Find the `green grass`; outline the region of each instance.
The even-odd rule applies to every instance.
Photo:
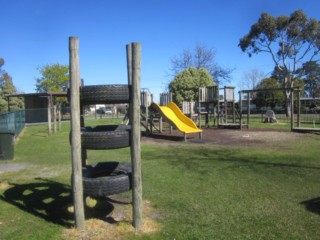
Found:
[[[320,235],[320,197],[319,188],[320,184],[319,135],[306,135],[308,136],[285,142],[270,143],[261,147],[235,147],[210,146],[186,143],[176,144],[142,144],[143,197],[151,203],[160,216],[157,220],[163,227],[158,232],[150,234],[128,234],[126,239],[317,239]],[[27,168],[18,172],[0,174],[0,183],[9,182],[11,188],[0,189],[0,239],[60,239],[63,229],[70,228],[73,223],[73,216],[65,210],[72,202],[70,184],[71,165],[69,139],[69,123],[63,123],[63,130],[48,137],[45,125],[27,127],[15,147],[15,160],[0,163],[24,163],[29,164]],[[129,161],[129,148],[109,151],[89,151],[88,163],[111,160]]]

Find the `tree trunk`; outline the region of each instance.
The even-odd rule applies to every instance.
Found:
[[[291,103],[292,105],[291,101],[290,92],[286,91],[286,95],[285,93],[286,99],[286,115],[287,117],[291,117]]]
[[[285,93],[286,109],[286,115],[287,117],[291,117],[291,104],[294,104],[291,101],[291,91],[288,91],[288,89]],[[285,77],[285,86],[283,87],[293,87],[293,82],[290,76],[286,76],[288,77]]]

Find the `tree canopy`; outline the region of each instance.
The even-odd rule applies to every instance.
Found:
[[[294,87],[294,82],[297,78],[298,70],[303,64],[303,63],[312,61],[319,62],[320,42],[320,22],[313,18],[308,18],[302,10],[297,10],[289,16],[282,15],[278,17],[274,17],[266,13],[262,13],[257,23],[253,24],[248,34],[244,35],[240,40],[239,47],[251,57],[253,54],[268,53],[274,63],[280,74],[282,87]],[[287,92],[287,114],[290,115],[290,98]]]
[[[191,67],[199,70],[199,69],[203,68],[207,70],[217,84],[229,81],[231,78],[230,74],[234,70],[225,68],[221,66],[216,62],[215,57],[216,54],[213,48],[209,48],[202,44],[197,44],[192,52],[190,49],[184,49],[181,55],[177,57],[173,57],[171,60],[171,66],[172,64],[171,71],[173,76],[175,76],[179,73]]]
[[[320,97],[320,64],[314,61],[311,61],[304,63],[302,67],[298,70],[298,74],[302,79],[304,81],[305,95],[309,97],[314,97],[312,98]]]
[[[258,92],[254,95],[253,100],[253,101],[256,105],[259,108],[264,107],[268,107],[274,108],[276,104],[280,104],[285,102],[285,98],[283,92],[279,91],[274,91],[276,92]],[[256,89],[276,89],[281,88],[281,86],[275,78],[264,78],[256,87]]]
[[[251,71],[247,71],[243,73],[243,77],[240,81],[239,79],[239,85],[240,89],[249,89],[247,90],[255,89],[256,87],[264,77],[265,75],[266,74],[262,71],[257,70],[259,69],[252,69]]]
[[[66,91],[68,86],[69,76],[69,66],[65,65],[57,64],[53,64],[49,65],[45,65],[37,68],[41,75],[41,77],[37,78],[36,79],[36,91],[39,92],[49,92],[47,91],[55,92]]]
[[[0,57],[0,113],[4,113],[8,111],[8,98],[4,96],[8,95],[13,94],[17,92],[12,80],[11,76],[4,70],[2,68],[5,63],[4,59]],[[24,105],[22,99],[20,98],[10,98],[9,106],[11,111],[22,109]]]
[[[206,69],[202,68],[198,69],[190,67],[176,75],[173,81],[169,84],[169,89],[173,94],[173,101],[180,105],[181,105],[183,101],[193,101],[197,99],[198,95],[199,87],[207,87],[216,85],[213,80],[209,73]]]
[[[254,54],[263,53],[261,52],[269,53],[277,68],[282,71],[284,78],[289,73],[296,74],[296,70],[305,62],[310,61],[319,61],[318,55],[320,51],[320,22],[312,17],[308,19],[302,10],[297,10],[289,16],[282,15],[278,17],[271,16],[267,13],[262,13],[257,23],[252,25],[249,33],[240,39],[239,47],[241,48],[243,52],[247,52],[250,58]]]

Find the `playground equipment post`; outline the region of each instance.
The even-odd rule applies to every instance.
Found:
[[[83,191],[82,180],[82,164],[80,160],[81,158],[81,148],[80,125],[80,121],[79,117],[80,113],[79,90],[80,82],[79,55],[78,50],[79,40],[77,37],[69,37],[69,51],[70,85],[70,94],[71,116],[71,140],[72,146],[71,150],[72,166],[72,177],[74,209],[76,229],[84,229],[85,222],[84,211]]]
[[[141,165],[140,135],[140,94],[141,62],[141,44],[136,42],[131,44],[131,46],[127,45],[127,55],[128,77],[128,83],[131,84],[131,93],[132,99],[130,109],[131,138],[131,154],[133,181],[132,193],[133,203],[133,226],[138,230],[142,225],[142,188]]]

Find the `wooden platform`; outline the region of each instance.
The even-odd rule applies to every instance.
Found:
[[[292,131],[301,132],[320,132],[320,128],[308,128],[300,127],[298,128],[296,127],[292,129]]]

